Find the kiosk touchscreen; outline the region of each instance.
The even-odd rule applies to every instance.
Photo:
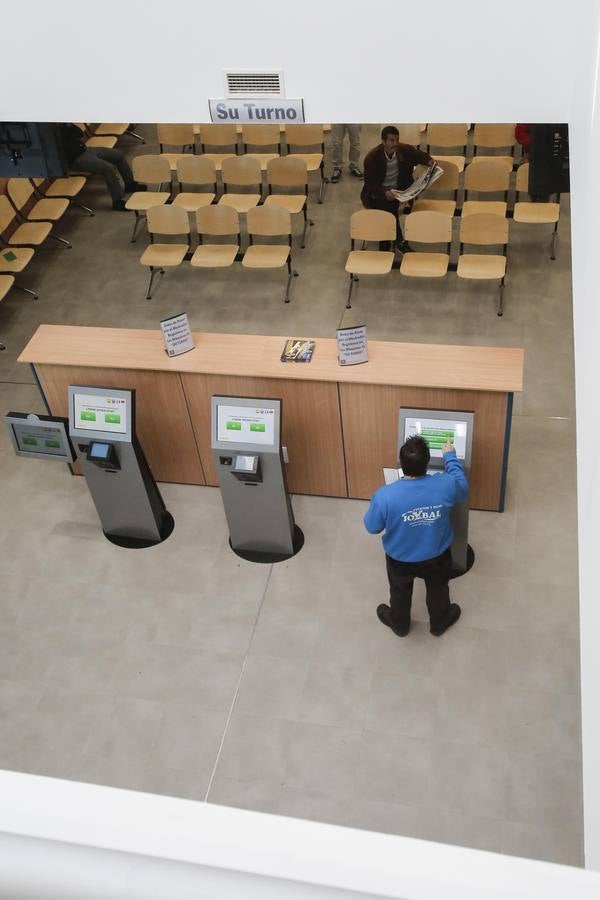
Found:
[[[67,432],[67,418],[19,412],[9,412],[5,417],[5,423],[16,455],[32,459],[47,459],[70,464],[75,460],[75,454]]]
[[[174,526],[173,520],[167,510],[135,432],[135,390],[82,386],[68,386],[69,429],[78,459],[100,518],[105,536],[113,543],[130,548],[146,547],[159,543],[171,534]]]
[[[461,460],[468,479],[471,465],[474,414],[470,412],[436,410],[400,409],[398,436],[398,458],[401,445],[411,436],[420,435],[426,440],[430,453],[430,461],[428,474],[432,475],[443,470],[444,466],[442,447],[447,443],[452,443],[455,447],[457,458]],[[468,498],[453,508],[451,518],[454,534],[452,549],[453,567],[455,574],[462,574],[472,567],[475,555],[468,543],[468,528],[469,502]]]
[[[213,396],[211,402],[211,439],[214,462],[218,477],[230,534],[230,545],[237,554],[252,561],[273,562],[289,558],[299,550],[303,541],[302,533],[295,523],[287,487],[281,445],[282,402],[278,399],[266,399]]]

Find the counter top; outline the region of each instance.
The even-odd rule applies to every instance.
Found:
[[[372,341],[368,343],[369,363],[339,367],[336,339],[315,338],[316,346],[311,364],[281,363],[280,358],[286,337],[242,334],[194,333],[195,349],[174,359],[166,356],[161,331],[155,330],[122,329],[75,326],[40,325],[19,357],[20,362],[49,365],[191,373],[347,383],[414,386],[418,387],[506,392],[522,391],[524,351],[518,348],[487,347]],[[293,334],[288,337],[311,337]]]

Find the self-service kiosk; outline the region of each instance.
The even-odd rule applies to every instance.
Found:
[[[442,449],[444,443],[453,443],[457,457],[463,464],[468,480],[471,462],[474,413],[467,412],[415,409],[400,409],[398,435],[398,460],[401,447],[408,438],[414,435],[421,435],[427,442],[430,453],[429,476],[445,470]],[[454,535],[454,541],[451,549],[454,576],[462,574],[470,569],[474,561],[474,553],[468,542],[469,497],[461,503],[456,505],[451,512],[451,519]]]
[[[5,422],[16,456],[32,459],[44,459],[71,464],[75,458],[75,453],[67,432],[67,418],[20,412],[9,412],[5,417]]]
[[[135,432],[135,390],[82,386],[68,386],[69,430],[71,439],[107,539],[117,545],[129,548],[144,548],[160,543],[170,535],[174,526],[173,518],[167,510]]]
[[[289,558],[300,550],[304,540],[302,532],[295,523],[287,485],[281,443],[282,400],[213,396],[211,402],[211,445],[230,534],[230,546],[240,556],[254,562],[278,562]]]

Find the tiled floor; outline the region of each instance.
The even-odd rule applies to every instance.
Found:
[[[574,403],[568,202],[563,201],[559,257],[553,264],[548,259],[549,237],[513,224],[504,319],[495,317],[495,288],[448,280],[415,285],[394,273],[378,282],[361,282],[351,311],[344,313],[348,215],[358,206],[359,183],[345,175],[321,206],[312,203],[313,227],[306,251],[295,250],[298,271],[290,306],[282,305],[282,276],[238,270],[210,275],[187,268],[168,273],[150,303],[144,299],[146,275],[137,262],[145,243],[129,244],[130,215],[110,212],[100,184],[89,185],[85,199],[99,211],[93,220],[72,212],[59,228],[73,240],[73,250],[41,250],[21,280],[41,291],[38,304],[13,292],[0,307],[0,334],[8,348],[0,357],[0,409],[43,410],[28,370],[15,360],[39,322],[157,328],[158,320],[186,308],[195,329],[331,337],[338,322],[367,322],[370,338],[526,347],[526,390],[516,400],[505,513],[471,513],[471,541],[478,557],[471,573],[453,583],[453,594],[464,610],[460,623],[439,641],[428,634],[422,587],[416,593],[414,628],[401,642],[379,624],[373,608],[387,596],[381,544],[362,530],[363,502],[295,496],[295,515],[307,538],[303,551],[289,562],[268,568],[243,562],[230,552],[220,497],[215,489],[173,485],[160,486],[177,525],[164,545],[137,553],[116,548],[103,539],[85,484],[61,466],[17,460],[0,434],[2,497],[0,512],[0,766],[456,843],[579,865],[582,860]],[[374,143],[374,127],[363,130],[363,149]],[[149,150],[124,142],[125,150]]]

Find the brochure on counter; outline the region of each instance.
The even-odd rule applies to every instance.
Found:
[[[299,338],[293,338],[287,340],[280,358],[282,362],[310,363],[313,355],[316,344],[314,340]]]

